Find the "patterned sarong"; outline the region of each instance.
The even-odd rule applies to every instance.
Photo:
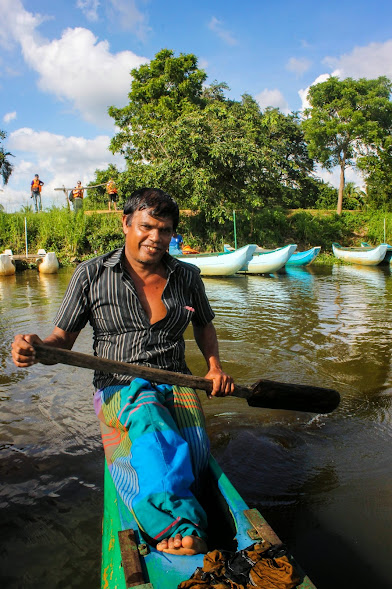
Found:
[[[205,513],[193,493],[197,492],[196,485],[207,468],[209,452],[209,443],[205,428],[205,421],[199,398],[193,389],[166,385],[153,385],[148,381],[136,378],[128,386],[110,386],[96,392],[94,399],[95,410],[101,423],[102,438],[108,467],[120,496],[133,515],[141,530],[156,542],[179,533],[183,536],[196,534],[205,539],[207,523]]]

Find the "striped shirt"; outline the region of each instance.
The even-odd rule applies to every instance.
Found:
[[[101,256],[81,263],[74,272],[59,310],[54,320],[56,326],[67,332],[78,332],[89,322],[93,329],[93,344],[94,354],[100,357],[185,373],[190,373],[185,361],[185,345],[183,334],[191,320],[194,325],[205,326],[215,317],[208,301],[198,267],[176,260],[166,253],[162,259],[167,271],[167,280],[162,296],[162,300],[167,310],[166,317],[151,325],[138,297],[133,280],[124,268],[122,261],[125,254],[124,247]],[[115,384],[127,384],[131,380],[129,376],[95,372],[93,382],[96,389]]]

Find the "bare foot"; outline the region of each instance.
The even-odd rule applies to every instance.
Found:
[[[180,533],[173,537],[163,540],[157,544],[156,549],[165,553],[180,555],[188,555],[203,554],[207,553],[207,543],[201,538],[199,536],[193,535],[182,537]]]

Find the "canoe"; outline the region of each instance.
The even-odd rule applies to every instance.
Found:
[[[252,258],[241,268],[240,272],[250,274],[268,274],[276,272],[284,266],[295,251],[297,246],[294,243],[283,247],[272,250],[265,250],[257,251],[253,254]]]
[[[322,246],[317,246],[302,252],[296,252],[292,254],[286,264],[286,266],[306,266],[312,263],[317,256],[320,252]]]
[[[247,245],[233,252],[191,254],[175,256],[174,257],[179,260],[196,266],[201,270],[201,275],[208,276],[228,276],[234,274],[243,267],[246,262],[252,258],[253,253],[258,246],[252,244],[251,245]]]
[[[146,551],[146,545],[131,514],[118,495],[105,462],[103,535],[102,548],[101,589],[124,589],[131,586],[140,589],[176,589],[179,583],[190,578],[196,568],[203,565],[203,555],[187,556],[178,556],[161,553],[149,546]],[[261,539],[267,540],[275,546],[282,543],[266,521],[256,509],[250,509],[228,479],[212,456],[210,457],[208,489],[206,495],[209,499],[209,505],[204,505],[210,526],[209,533],[212,549],[216,547],[232,551],[241,550]],[[294,563],[301,577],[301,583],[296,589],[317,589],[296,563]]]
[[[384,258],[380,263],[380,265],[386,265],[391,263],[392,257],[392,247],[390,244],[386,244],[388,247]],[[372,247],[366,242],[361,242],[361,247]]]
[[[45,250],[39,250],[38,253],[39,257],[37,259],[37,266],[40,273],[45,274],[54,274],[58,272],[59,266],[58,260],[56,256],[55,252],[50,252],[46,253]]]
[[[385,257],[388,246],[387,244],[382,244],[376,247],[342,247],[337,243],[333,243],[332,247],[335,257],[344,261],[356,264],[373,266],[379,264]]]
[[[2,253],[4,254],[0,254],[0,276],[7,276],[15,274],[16,269],[14,260],[12,259],[11,255],[7,253]]]

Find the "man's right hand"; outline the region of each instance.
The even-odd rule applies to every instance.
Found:
[[[36,363],[35,355],[34,344],[42,344],[43,342],[39,336],[35,334],[19,334],[16,335],[12,344],[12,357],[14,364],[18,367],[28,367]]]

